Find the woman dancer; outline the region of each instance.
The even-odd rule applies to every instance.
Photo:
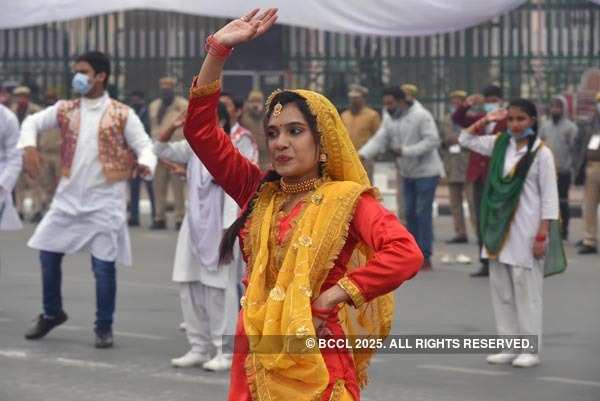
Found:
[[[341,347],[324,352],[292,353],[288,347],[289,341],[298,338],[329,335],[340,336],[359,334],[381,337],[389,333],[393,311],[393,290],[416,274],[423,261],[423,256],[413,238],[394,216],[381,205],[335,108],[323,95],[307,90],[277,91],[268,98],[265,122],[267,144],[274,169],[265,174],[237,152],[218,125],[215,114],[220,92],[220,77],[225,62],[233,47],[255,38],[270,28],[277,18],[277,9],[270,9],[260,14],[257,10],[229,23],[207,39],[207,55],[190,91],[190,102],[184,133],[192,148],[219,184],[245,211],[226,232],[222,244],[222,258],[230,255],[236,237],[240,236],[248,267],[245,293],[236,331],[236,346],[233,360],[229,400],[360,400],[360,386],[367,383],[366,369],[372,353],[353,353]]]

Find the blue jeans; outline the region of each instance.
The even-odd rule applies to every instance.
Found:
[[[140,188],[142,181],[143,181],[147,191],[149,199],[151,203],[151,211],[152,221],[154,220],[155,212],[155,207],[153,185],[152,181],[142,180],[144,179],[137,177],[133,178],[129,181],[130,187],[130,219],[135,222],[139,222],[139,208],[140,192]]]
[[[112,330],[113,317],[115,309],[116,291],[116,273],[115,262],[103,261],[92,256],[91,261],[96,283],[96,303],[97,307],[95,329],[96,333],[104,333]],[[56,316],[63,310],[61,290],[62,278],[62,270],[61,265],[64,254],[41,250],[40,253],[41,271],[42,269],[43,303],[44,315],[51,318]]]
[[[436,189],[439,179],[438,175],[433,177],[413,178],[404,177],[404,189],[405,209],[407,228],[415,238],[426,259],[430,258],[432,254],[433,231],[432,222],[432,208]]]

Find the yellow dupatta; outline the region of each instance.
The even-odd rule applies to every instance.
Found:
[[[293,352],[287,339],[300,339],[315,336],[310,305],[320,293],[321,286],[346,242],[349,228],[358,199],[365,192],[375,193],[336,109],[326,97],[312,91],[293,90],[306,100],[312,113],[316,117],[323,150],[328,156],[325,168],[326,182],[316,189],[298,217],[288,244],[279,249],[273,249],[269,240],[273,230],[274,220],[281,197],[278,183],[267,183],[260,189],[249,223],[249,234],[245,241],[244,250],[248,258],[249,284],[242,302],[244,325],[250,346],[246,364],[246,373],[254,401],[277,400],[311,401],[320,399],[329,382],[328,372],[321,354],[316,352]],[[346,335],[373,335],[385,337],[389,333],[393,311],[393,296],[388,294],[362,305],[358,310],[344,305],[338,313]],[[359,383],[363,385],[367,382],[366,370],[371,354],[362,353],[353,355]],[[364,263],[370,252],[365,246],[358,246],[352,259],[358,266]],[[267,280],[268,270],[277,269],[274,284]],[[270,266],[274,260],[281,261],[279,266]],[[272,258],[274,252],[280,253],[278,258]],[[271,107],[272,94],[266,106]]]

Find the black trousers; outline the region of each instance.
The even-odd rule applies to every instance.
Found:
[[[562,235],[565,240],[568,236],[568,229],[570,217],[569,200],[569,191],[571,184],[571,174],[568,172],[558,172],[557,178],[558,182],[558,190],[560,211]]]
[[[477,236],[480,255],[483,247],[482,236],[480,225],[480,219],[481,203],[483,195],[485,184],[485,180],[479,180],[473,183],[473,196],[474,204],[476,212],[477,230]],[[480,260],[483,265],[487,268],[489,260],[480,256]]]

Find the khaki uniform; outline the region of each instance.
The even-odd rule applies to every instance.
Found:
[[[14,189],[15,195],[15,203],[17,211],[20,215],[24,215],[24,204],[25,198],[29,195],[32,201],[31,214],[33,216],[43,211],[43,205],[44,197],[41,184],[41,177],[33,179],[23,170],[20,175]],[[37,112],[42,110],[42,107],[34,103],[30,102],[24,116],[26,117]],[[14,113],[18,115],[17,110],[17,105],[15,102],[11,108]]]
[[[376,133],[381,123],[381,119],[378,113],[374,110],[368,107],[363,107],[358,114],[354,114],[349,110],[344,111],[341,115],[342,120],[347,129],[352,142],[357,151]],[[374,161],[365,161],[364,166],[371,181],[373,180]]]
[[[41,168],[39,180],[42,192],[42,202],[44,211],[48,209],[53,197],[61,177],[61,164],[60,149],[62,140],[60,130],[54,129],[40,135],[38,139],[38,148],[41,154]]]
[[[169,183],[173,193],[175,210],[175,222],[182,222],[185,212],[185,181],[180,177],[173,175],[163,163],[159,161],[155,170],[153,182],[156,208],[155,221],[166,221],[166,208]],[[149,106],[150,125],[152,138],[157,139],[160,134],[188,108],[188,101],[184,98],[180,96],[176,96],[167,108],[159,122],[159,114],[162,104],[162,99],[155,99]],[[178,141],[184,139],[183,130],[179,129],[172,137],[171,142]]]
[[[450,200],[450,207],[453,218],[455,233],[457,237],[467,236],[465,220],[463,209],[463,202],[465,189],[466,173],[469,157],[469,151],[461,148],[459,153],[450,152],[450,141],[454,139],[458,140],[460,132],[460,128],[452,122],[451,115],[445,115],[442,121],[441,133],[443,146],[442,155],[446,172],[446,179],[448,184]]]
[[[594,126],[591,131],[588,139],[587,160],[584,191],[584,206],[583,215],[585,224],[584,245],[596,246],[597,242],[598,226],[598,215],[597,211],[600,200],[600,147],[590,143],[597,141],[593,139],[595,135],[600,135],[600,114],[596,119]],[[595,147],[591,150],[589,147]]]

